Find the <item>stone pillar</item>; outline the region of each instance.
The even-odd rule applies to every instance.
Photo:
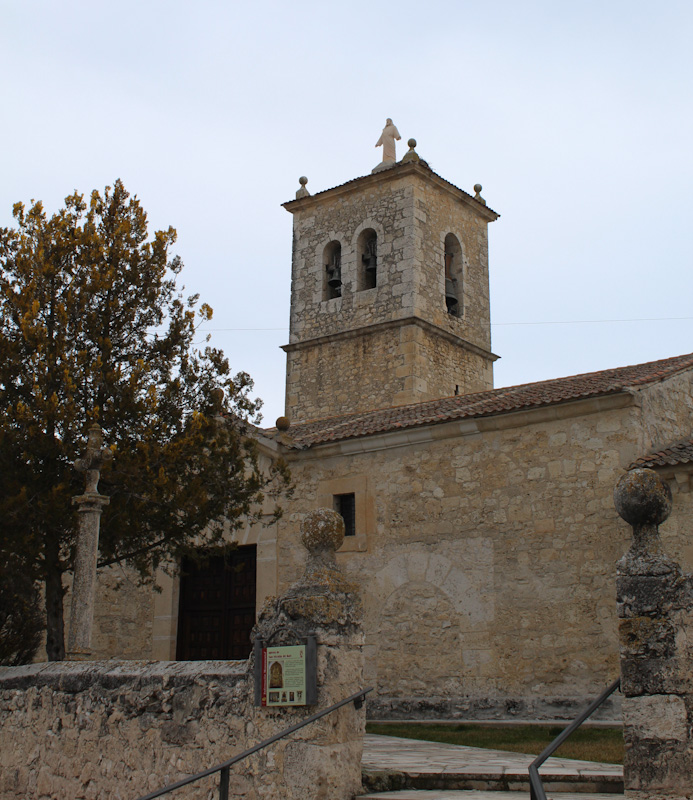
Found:
[[[308,551],[304,576],[280,597],[270,599],[261,614],[253,635],[276,646],[296,644],[298,640],[311,635],[317,638],[318,700],[314,707],[286,709],[255,709],[254,718],[257,729],[256,738],[260,739],[342,699],[363,688],[363,652],[362,607],[356,586],[347,580],[337,565],[335,553],[344,540],[344,524],[341,516],[332,510],[318,509],[307,514],[302,525],[301,541]],[[254,770],[265,774],[279,767],[283,773],[277,782],[282,786],[282,797],[288,800],[350,800],[361,792],[361,760],[365,727],[365,706],[358,709],[349,704],[274,745],[270,751],[259,754]]]
[[[101,430],[97,424],[93,424],[89,429],[87,450],[84,458],[75,462],[75,468],[86,473],[86,487],[85,494],[73,498],[73,504],[78,505],[79,523],[74,568],[70,622],[67,655],[67,660],[84,660],[90,657],[96,586],[96,578],[100,521],[103,507],[110,502],[109,498],[99,494],[97,490],[101,469],[112,457],[111,450],[102,447],[103,441]]]
[[[690,798],[693,791],[693,576],[683,574],[679,565],[664,553],[657,528],[669,515],[672,505],[670,489],[653,470],[638,468],[621,477],[614,494],[616,508],[621,517],[633,527],[633,544],[617,566],[617,593],[625,744],[624,779],[626,795],[633,798]]]

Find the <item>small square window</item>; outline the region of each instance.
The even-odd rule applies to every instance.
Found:
[[[354,536],[356,532],[355,529],[355,493],[348,494],[333,495],[334,510],[341,515],[344,521],[345,529],[345,536]]]

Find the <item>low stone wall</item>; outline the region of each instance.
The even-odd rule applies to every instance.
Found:
[[[315,706],[254,708],[253,658],[246,662],[61,662],[0,669],[0,797],[5,800],[131,800],[216,765],[363,688],[363,638],[360,601],[353,585],[345,580],[335,565],[335,551],[343,539],[343,521],[334,511],[317,510],[305,519],[303,540],[309,552],[304,576],[282,596],[268,601],[256,627],[256,635],[274,646],[293,643],[309,634],[317,639],[318,700]],[[248,800],[350,800],[361,789],[361,761],[366,710],[349,704],[279,741],[232,768],[230,795]],[[185,800],[205,800],[217,796],[218,774],[182,790]]]
[[[547,722],[563,721],[570,722],[578,716],[597,693],[598,689],[586,689],[583,693],[570,696],[527,697],[523,696],[508,696],[499,691],[495,695],[479,698],[463,696],[455,699],[437,698],[403,700],[380,695],[370,701],[368,707],[368,720],[379,720],[460,720],[500,721],[513,720],[543,720]],[[616,726],[621,725],[622,711],[620,695],[613,695],[591,716],[592,720]]]
[[[0,796],[7,798],[134,798],[225,760],[242,749],[255,731],[248,716],[248,679],[246,662],[88,662],[80,663],[60,662],[0,670]],[[191,797],[206,797],[212,779],[207,780]],[[248,789],[246,775],[234,780],[234,789]]]

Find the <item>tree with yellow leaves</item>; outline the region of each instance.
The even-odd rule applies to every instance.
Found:
[[[149,580],[158,567],[173,568],[190,549],[223,543],[225,530],[237,528],[248,517],[258,516],[264,493],[286,491],[288,476],[282,463],[262,471],[248,424],[257,418],[260,402],[251,398],[252,380],[243,371],[232,377],[224,353],[207,345],[202,350],[193,345],[198,326],[211,318],[212,310],[195,297],[184,298],[175,284],[183,263],[168,253],[177,236],[171,227],[148,238],[146,213],[119,180],[102,194],[94,190],[88,203],[78,192],[66,198],[64,209],[48,218],[40,202],[14,205],[15,227],[0,229],[0,562],[44,585],[48,659],[64,658],[63,605],[66,572],[71,570],[77,525],[70,498],[83,492],[83,481],[72,464],[84,451],[88,425],[97,420],[115,456],[102,475],[98,490],[111,498],[101,521],[100,564],[127,563]]]

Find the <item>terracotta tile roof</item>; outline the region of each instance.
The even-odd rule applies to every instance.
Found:
[[[661,450],[653,452],[634,461],[628,468],[631,469],[638,467],[645,467],[649,468],[657,466],[667,466],[680,464],[693,463],[693,439],[681,441]]]
[[[406,406],[392,407],[370,412],[348,414],[294,424],[281,439],[289,447],[304,449],[314,445],[462,419],[495,415],[526,409],[552,405],[584,398],[620,393],[632,387],[637,387],[662,380],[684,370],[693,368],[693,353],[647,363],[516,386],[500,388],[478,393],[449,397]],[[265,433],[272,435],[274,431],[269,430]]]

